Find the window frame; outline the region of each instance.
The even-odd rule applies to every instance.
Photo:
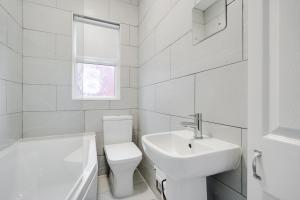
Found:
[[[72,100],[120,100],[120,92],[121,88],[120,83],[120,69],[121,49],[120,24],[115,23],[102,20],[90,17],[88,17],[83,15],[73,14],[72,25]],[[118,30],[119,34],[119,55],[117,59],[110,60],[106,59],[86,57],[80,57],[76,55],[77,49],[77,38],[75,22],[85,23],[83,24],[89,24],[101,27],[109,28],[113,29]],[[115,96],[92,96],[76,95],[76,78],[75,80],[76,72],[76,68],[78,63],[111,66],[115,67]]]

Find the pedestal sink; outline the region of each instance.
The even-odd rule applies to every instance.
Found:
[[[142,144],[146,154],[155,164],[159,168],[167,175],[167,187],[166,192],[167,200],[207,200],[206,181],[206,177],[215,174],[231,170],[237,168],[239,164],[241,156],[241,150],[240,146],[223,141],[215,138],[193,139],[193,132],[185,130],[183,131],[179,131],[159,133],[142,136]]]

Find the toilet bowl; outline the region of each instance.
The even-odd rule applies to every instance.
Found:
[[[104,143],[104,150],[106,157],[108,163],[110,168],[109,178],[112,190],[113,195],[119,198],[128,196],[133,193],[133,175],[136,168],[142,159],[142,153],[132,141],[132,116],[104,116],[103,119]]]

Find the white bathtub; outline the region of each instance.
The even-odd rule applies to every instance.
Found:
[[[0,151],[0,200],[97,200],[97,173],[98,169],[96,148],[95,139],[95,135],[90,133],[74,135],[21,140],[10,146]]]

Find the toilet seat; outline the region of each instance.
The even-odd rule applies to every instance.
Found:
[[[142,156],[142,152],[138,148],[133,142],[131,142],[127,143],[115,144],[105,145],[104,147],[107,160],[108,163],[114,165],[114,164],[118,164],[127,163],[133,161],[141,160]]]

